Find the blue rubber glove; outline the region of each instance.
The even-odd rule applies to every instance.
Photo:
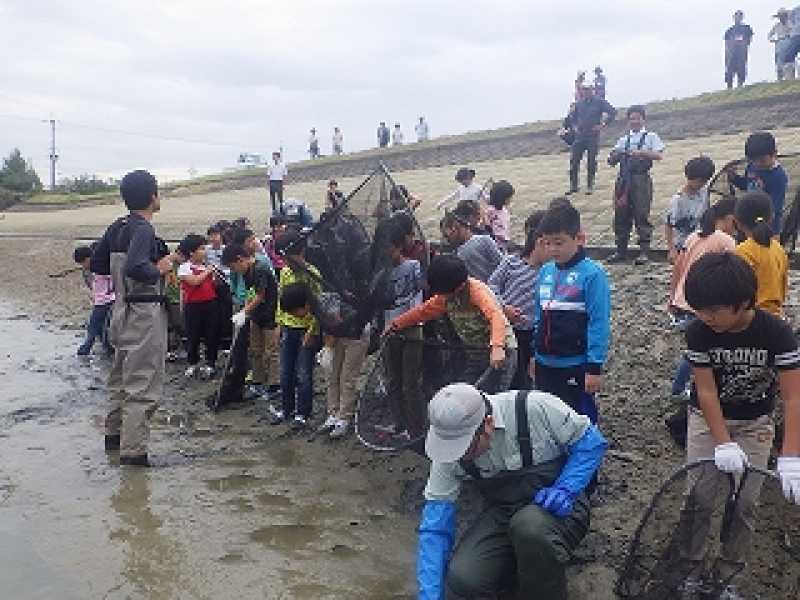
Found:
[[[419,591],[418,600],[445,600],[445,585],[444,580],[451,551],[454,543],[455,531],[455,502],[429,501],[424,506],[420,523],[417,559],[417,579]]]
[[[547,487],[539,490],[533,499],[535,503],[556,516],[563,518],[569,515],[572,511],[576,496],[567,490],[557,487]]]
[[[608,444],[596,426],[592,425],[586,431],[583,436],[568,449],[568,458],[559,476],[552,486],[540,489],[534,497],[533,501],[555,515],[563,518],[570,514],[577,498],[590,482],[602,462]]]

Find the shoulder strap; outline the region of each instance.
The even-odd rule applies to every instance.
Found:
[[[638,145],[638,150],[640,150],[643,148],[646,141],[647,133],[649,132],[645,131],[644,131],[641,136]]]
[[[528,391],[522,390],[517,392],[515,403],[517,426],[517,434],[523,468],[529,468],[532,464],[532,451],[530,431],[527,406]]]

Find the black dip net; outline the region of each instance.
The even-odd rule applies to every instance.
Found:
[[[781,225],[780,242],[790,254],[796,250],[798,235],[800,228],[800,152],[791,154],[779,155],[778,160],[785,170],[789,180],[789,186],[786,192]],[[709,185],[710,199],[712,204],[725,195],[741,195],[746,192],[741,190],[730,183],[727,171],[731,170],[739,175],[744,175],[748,163],[747,159],[740,159],[726,164],[714,177]]]
[[[623,598],[649,600],[669,600],[684,597],[717,598],[727,585],[733,584],[744,597],[780,600],[797,599],[800,592],[800,507],[785,501],[779,480],[771,473],[752,468],[740,479],[716,471],[713,461],[706,460],[683,467],[670,477],[656,494],[641,521],[632,541],[616,587],[617,594]],[[723,545],[744,546],[737,532],[742,530],[738,518],[737,503],[744,487],[761,484],[760,503],[756,509],[755,528],[748,551],[741,562],[732,563],[720,557]],[[698,596],[687,595],[692,585]]]

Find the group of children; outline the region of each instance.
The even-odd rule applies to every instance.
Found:
[[[608,274],[600,264],[586,256],[580,214],[567,198],[554,199],[545,211],[535,211],[525,222],[525,245],[518,254],[507,252],[508,221],[500,214],[500,229],[485,226],[493,211],[505,211],[514,191],[510,183],[500,180],[490,187],[487,207],[482,187],[475,198],[463,198],[441,219],[441,232],[453,251],[435,255],[424,273],[409,211],[399,210],[385,223],[387,269],[381,301],[370,304],[374,309],[342,320],[323,306],[320,271],[305,258],[306,239],[280,215],[272,216],[268,239],[258,240],[246,221],[215,224],[205,236],[190,234],[178,244],[180,295],[187,343],[188,375],[214,376],[225,317],[221,305],[230,303],[234,328],[248,327],[251,373],[248,393],[268,400],[272,422],[305,427],[312,414],[314,370],[320,348],[327,347],[327,415],[320,428],[336,439],[349,433],[356,406],[358,376],[369,346],[370,329],[378,312],[386,335],[386,389],[393,421],[382,426],[388,435],[417,439],[426,428],[426,402],[421,388],[422,324],[446,315],[465,344],[487,349],[488,367],[475,385],[486,393],[534,388],[554,394],[596,424],[600,418],[594,396],[601,388],[610,339],[611,298]],[[719,472],[741,472],[747,464],[765,467],[772,439],[771,418],[779,388],[785,407],[785,438],[778,469],[787,499],[800,503],[800,351],[782,310],[787,288],[788,258],[773,234],[779,229],[787,177],[778,163],[774,137],[760,132],[748,138],[746,150],[750,162],[743,177],[730,173],[731,184],[751,191],[709,205],[707,184],[715,169],[712,161],[702,156],[686,163],[686,186],[673,198],[667,218],[667,237],[674,266],[669,307],[687,333],[688,352],[676,380],[682,393],[694,373],[688,416],[687,459],[714,458],[716,469],[706,472],[699,485],[707,490]],[[739,562],[753,521],[759,481],[753,477],[738,504],[739,542],[724,546],[722,561]],[[81,354],[88,354],[95,338],[101,336],[113,290],[102,274],[91,281],[95,304]],[[74,260],[85,263],[87,250],[78,249]],[[206,364],[198,368],[202,340]],[[464,190],[474,189],[468,169]]]

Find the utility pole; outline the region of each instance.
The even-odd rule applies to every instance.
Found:
[[[50,157],[50,190],[55,192],[56,184],[56,163],[58,159],[58,155],[56,153],[56,148],[55,133],[56,123],[55,119],[50,119],[49,121],[51,128],[51,143],[49,159]]]

